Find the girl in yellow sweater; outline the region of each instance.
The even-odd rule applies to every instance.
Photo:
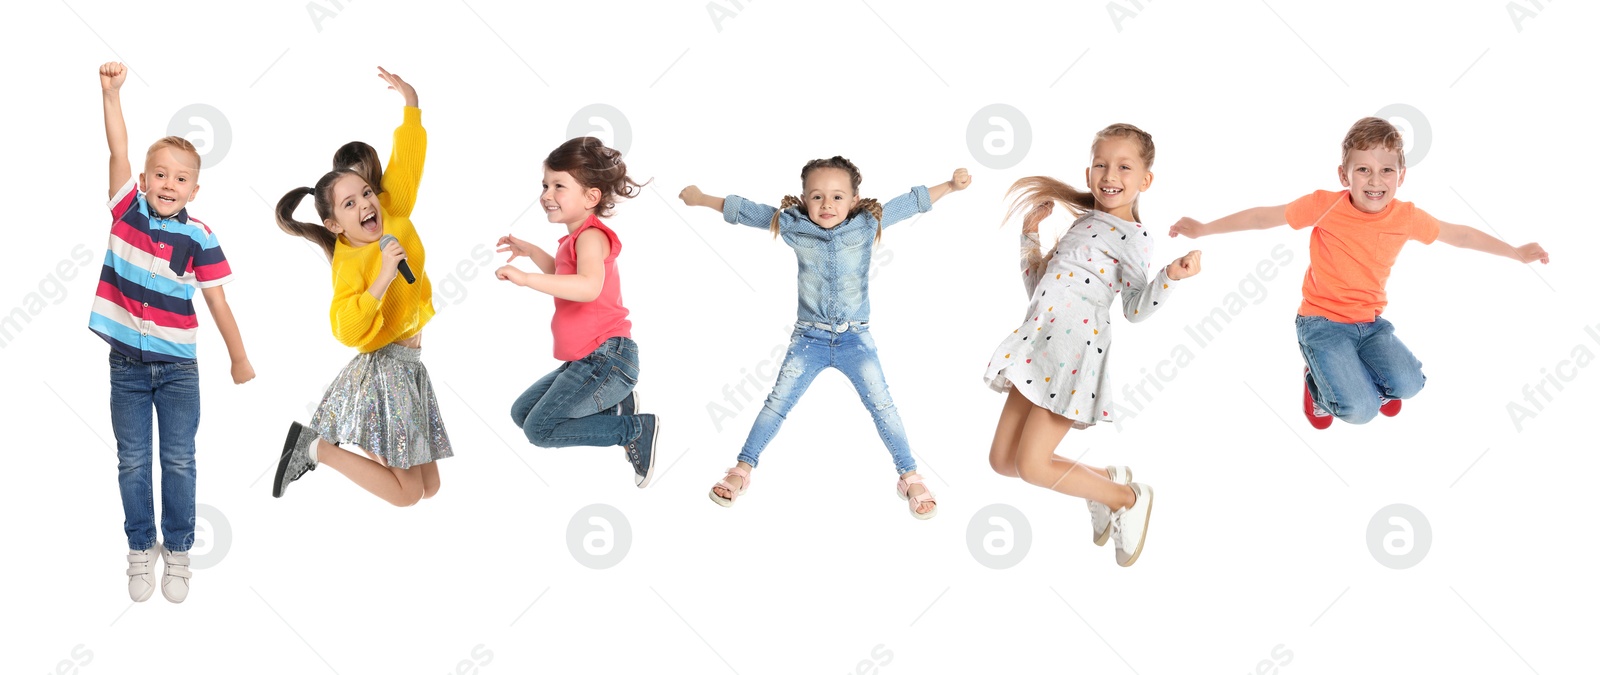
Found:
[[[396,129],[388,169],[378,173],[375,153],[349,155],[350,143],[335,156],[336,169],[323,176],[313,188],[297,188],[282,197],[275,212],[280,229],[318,244],[331,259],[334,295],[330,311],[332,333],[341,343],[360,350],[329,387],[309,426],[292,423],[280,456],[273,486],[273,497],[281,497],[287,485],[324,462],[376,496],[398,506],[409,506],[434,495],[441,485],[436,461],[453,454],[426,368],[420,360],[420,332],[433,315],[431,285],[425,270],[425,250],[410,220],[423,168],[427,140],[413,87],[379,67],[380,77],[405,97],[404,122]],[[321,226],[295,221],[293,213],[306,196],[312,196]],[[366,453],[365,457],[339,447],[353,443]]]

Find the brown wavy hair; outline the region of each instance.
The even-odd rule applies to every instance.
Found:
[[[848,159],[837,155],[830,158],[810,160],[801,171],[802,188],[809,173],[816,169],[829,168],[845,170],[850,177],[853,196],[859,196],[859,188],[862,178],[859,169]],[[866,198],[858,201],[855,207],[847,215],[847,219],[865,211],[871,214],[877,222],[877,232],[874,239],[875,243],[881,240],[882,220],[882,206],[876,199]],[[804,205],[802,198],[787,194],[782,200],[778,209],[771,220],[770,229],[775,239],[779,235],[780,229],[779,224],[781,212],[790,208]]]
[[[543,165],[550,170],[569,173],[583,188],[598,188],[602,193],[595,210],[599,217],[610,217],[618,201],[635,197],[640,193],[644,183],[638,183],[627,175],[627,168],[619,151],[605,146],[601,141],[593,137],[584,136],[565,141],[548,155]]]
[[[1391,150],[1399,154],[1400,169],[1405,169],[1405,155],[1402,135],[1394,125],[1386,120],[1375,117],[1365,117],[1353,124],[1343,141],[1341,166],[1347,165],[1351,151],[1368,150],[1379,147]]]

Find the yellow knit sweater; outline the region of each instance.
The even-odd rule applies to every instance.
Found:
[[[426,149],[426,132],[420,121],[420,109],[406,106],[402,125],[395,130],[391,156],[382,176],[384,193],[380,197],[383,214],[383,233],[395,236],[407,254],[407,263],[417,278],[412,285],[399,276],[389,285],[381,299],[375,299],[368,291],[381,272],[381,248],[375,244],[354,247],[342,234],[336,243],[332,264],[333,298],[330,311],[332,332],[339,341],[364,353],[375,351],[393,342],[407,339],[419,333],[434,314],[431,298],[431,284],[425,272],[426,252],[410,218],[422,174]]]

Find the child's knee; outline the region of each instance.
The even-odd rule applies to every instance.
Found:
[[[1018,462],[1016,468],[1018,476],[1026,482],[1033,485],[1047,488],[1052,487],[1059,479],[1059,469],[1052,466],[1050,462],[1044,462],[1028,463]]]
[[[1397,379],[1390,384],[1388,396],[1395,399],[1408,399],[1414,397],[1423,389],[1426,379],[1419,369]]]
[[[1380,410],[1375,400],[1349,404],[1341,404],[1335,414],[1342,421],[1353,424],[1364,424],[1375,418]]]

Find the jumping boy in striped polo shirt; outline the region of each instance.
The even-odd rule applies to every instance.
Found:
[[[88,327],[110,344],[111,416],[117,443],[119,482],[129,548],[129,596],[138,603],[148,599],[154,591],[153,557],[157,543],[152,482],[152,425],[160,424],[163,595],[174,604],[186,599],[191,577],[188,552],[193,542],[195,525],[195,439],[200,410],[196,346],[198,324],[192,300],[199,287],[232,359],[232,378],[237,385],[255,377],[221,285],[231,280],[231,271],[214,234],[202,222],[189,216],[184,206],[197,194],[200,158],[193,145],[180,137],[161,138],[148,149],[142,174],[132,176],[119,92],[128,72],[124,64],[112,62],[99,67],[110,156],[109,205],[112,217],[110,236]]]

